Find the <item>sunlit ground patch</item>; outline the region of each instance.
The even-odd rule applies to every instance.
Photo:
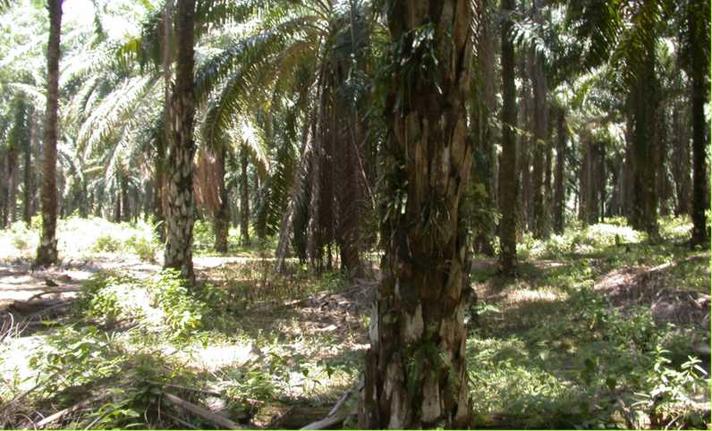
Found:
[[[508,293],[505,301],[509,303],[532,302],[547,302],[564,301],[569,297],[567,293],[548,288],[542,289],[525,289],[515,289]]]
[[[45,341],[45,336],[37,336],[15,337],[6,338],[0,346],[0,386],[0,400],[5,399],[9,399],[21,392],[31,388],[36,384],[37,371],[30,367],[28,360]]]

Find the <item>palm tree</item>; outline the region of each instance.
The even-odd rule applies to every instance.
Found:
[[[495,70],[496,48],[496,16],[495,1],[483,0],[477,14],[476,20],[478,24],[477,28],[472,91],[470,110],[471,114],[470,127],[475,149],[472,173],[471,194],[468,200],[473,206],[472,211],[473,245],[475,253],[483,253],[489,256],[494,256],[493,242],[496,234],[496,195],[497,185],[496,146],[497,132],[493,123],[497,107]]]
[[[553,229],[556,234],[562,234],[564,230],[565,218],[565,202],[566,198],[565,171],[568,135],[566,121],[566,112],[564,107],[558,106],[554,111],[556,122],[556,163],[554,180],[553,217]]]
[[[24,97],[19,97],[12,103],[14,106],[14,120],[7,136],[7,144],[5,148],[5,177],[6,177],[4,194],[5,202],[3,202],[5,208],[3,225],[7,225],[17,220],[17,196],[19,181],[19,168],[18,159],[21,150],[26,156],[30,143],[30,136],[29,119],[31,107],[28,105]]]
[[[465,223],[461,219],[461,204],[468,185],[473,149],[467,132],[466,105],[469,94],[471,57],[471,3],[466,0],[433,1],[411,0],[390,3],[388,10],[388,24],[393,43],[385,111],[389,126],[384,158],[387,189],[382,236],[385,253],[381,266],[383,273],[371,322],[371,347],[367,355],[363,411],[360,426],[368,428],[422,428],[435,427],[462,428],[470,423],[471,407],[466,373],[464,311],[468,298],[468,259]]]
[[[33,150],[36,146],[37,129],[35,123],[36,112],[33,107],[29,107],[25,121],[28,129],[28,138],[25,143],[23,167],[24,173],[24,185],[23,190],[24,194],[23,211],[23,219],[28,228],[31,223],[31,219],[34,214],[34,173],[32,168]]]
[[[172,93],[169,107],[174,124],[168,125],[170,132],[170,139],[167,146],[167,177],[166,240],[164,258],[164,267],[178,270],[185,279],[192,281],[194,277],[192,258],[192,238],[194,203],[193,198],[193,158],[195,147],[193,136],[194,118],[194,83],[193,78],[194,56],[194,34],[195,0],[177,0],[176,9],[176,46],[177,50],[176,61],[175,87]]]
[[[216,173],[221,180],[218,183],[217,191],[219,202],[214,215],[214,221],[215,241],[214,248],[216,252],[225,253],[228,251],[228,239],[230,216],[230,211],[228,195],[228,190],[225,183],[226,169],[227,149],[222,145],[217,151],[216,157],[217,165]]]
[[[249,195],[248,172],[248,150],[245,144],[240,151],[240,178],[239,182],[240,208],[240,225],[243,245],[249,245],[250,243],[249,229],[250,213]]]
[[[291,199],[303,200],[307,192],[311,201],[308,223],[302,224],[308,238],[310,258],[316,267],[320,266],[326,250],[336,241],[340,249],[342,266],[354,273],[359,273],[360,222],[366,187],[361,143],[365,136],[362,104],[366,93],[362,80],[368,36],[364,2],[350,2],[348,8],[317,1],[303,3],[277,2],[269,9],[257,31],[233,43],[200,65],[196,81],[199,98],[211,98],[202,128],[208,132],[203,134],[206,145],[223,139],[224,131],[235,121],[235,117],[255,108],[255,99],[261,99],[271,107],[259,122],[264,129],[269,141],[283,144],[273,154],[283,162],[276,163],[267,181],[263,182],[257,209],[257,236],[276,231],[281,226],[278,262],[282,262],[287,249],[287,240],[293,227],[294,205]],[[317,122],[308,152],[299,153],[294,146],[296,135],[303,131],[312,118]],[[294,177],[296,158],[309,157],[308,169],[295,169],[299,177]],[[289,128],[275,127],[275,118],[288,123]],[[305,188],[299,175],[305,175],[311,183]],[[285,100],[289,100],[293,107],[285,108]],[[328,179],[334,177],[333,187]]]
[[[708,192],[709,186],[706,162],[706,154],[709,138],[707,124],[704,113],[704,104],[709,101],[710,87],[709,83],[710,61],[710,7],[709,2],[702,2],[688,1],[683,15],[687,22],[685,44],[689,59],[688,64],[692,83],[691,94],[692,115],[693,179],[693,190],[692,209],[691,213],[693,224],[691,243],[696,245],[705,243],[709,237],[705,211],[709,209]]]
[[[658,236],[657,211],[657,200],[656,177],[658,168],[656,146],[659,138],[656,134],[655,122],[660,101],[658,80],[655,72],[656,54],[656,40],[651,36],[642,41],[642,46],[636,45],[642,52],[638,52],[634,55],[643,59],[637,60],[629,80],[630,84],[629,105],[632,111],[633,139],[632,143],[633,153],[633,172],[635,184],[633,188],[637,191],[633,196],[633,212],[631,218],[631,224],[635,229],[645,230],[653,240]],[[649,1],[645,6],[652,8]]]
[[[500,243],[500,265],[503,273],[510,274],[514,272],[516,264],[517,198],[519,186],[517,175],[517,157],[514,130],[516,126],[516,99],[514,81],[514,50],[511,38],[512,20],[511,16],[514,10],[514,0],[503,0],[501,5],[502,13],[506,18],[502,24],[501,33],[501,54],[503,89],[502,128],[502,149],[499,173],[499,203],[502,216],[499,227]]]
[[[536,238],[548,238],[549,231],[548,209],[546,205],[545,156],[550,146],[548,135],[548,108],[547,95],[548,89],[544,66],[544,56],[538,53],[530,47],[527,59],[532,82],[534,118],[532,189],[533,193],[533,233]],[[541,10],[541,0],[534,0],[532,9],[533,21],[540,21],[544,19],[544,14]]]
[[[63,0],[48,0],[50,27],[47,54],[47,97],[45,123],[45,133],[43,170],[41,196],[42,230],[36,261],[37,266],[47,266],[57,263],[58,258],[56,233],[57,217],[57,196],[56,175],[57,153],[58,115],[58,101],[59,93],[58,89],[59,73],[60,41],[62,9]]]
[[[663,0],[645,0],[638,2],[621,2],[613,0],[597,0],[589,2],[568,2],[569,21],[575,29],[575,36],[580,40],[588,40],[581,55],[585,66],[592,67],[607,63],[611,66],[620,65],[622,86],[627,95],[627,109],[629,116],[630,147],[627,160],[636,192],[631,195],[633,201],[628,220],[634,228],[646,231],[651,239],[658,239],[657,209],[658,205],[657,174],[662,161],[659,149],[656,121],[659,117],[660,97],[660,85],[656,70],[659,27],[670,13],[670,2]]]

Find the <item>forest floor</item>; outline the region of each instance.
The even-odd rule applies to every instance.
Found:
[[[315,275],[298,262],[290,262],[289,275],[274,275],[270,244],[232,250],[228,255],[209,254],[210,228],[201,222],[196,227],[196,270],[199,286],[188,291],[171,272],[161,272],[156,258],[161,253],[148,224],[113,224],[100,219],[71,218],[60,223],[59,238],[63,265],[50,271],[33,271],[29,264],[37,239],[37,225],[27,229],[19,223],[0,233],[0,420],[2,427],[75,428],[211,428],[216,427],[297,428],[327,416],[333,405],[357,386],[367,341],[368,314],[378,275],[375,263],[367,278],[347,282],[337,271]],[[653,244],[618,220],[566,232],[543,242],[525,236],[518,251],[522,258],[518,278],[501,278],[492,259],[476,259],[471,278],[479,299],[469,315],[468,363],[476,423],[479,428],[650,428],[709,427],[710,255],[707,250],[692,250],[684,243],[691,225],[683,219],[665,219],[661,225],[663,241]],[[342,407],[350,411],[358,398],[352,395]],[[353,416],[340,425],[355,426]]]

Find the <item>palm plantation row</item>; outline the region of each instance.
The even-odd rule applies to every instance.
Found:
[[[709,103],[709,3],[697,1],[633,0],[551,1],[534,0],[282,1],[168,0],[164,2],[95,2],[91,28],[74,23],[63,26],[62,0],[49,0],[46,10],[28,2],[4,2],[4,27],[14,20],[28,25],[6,32],[2,40],[0,115],[3,226],[42,213],[42,234],[35,262],[39,266],[58,264],[56,226],[58,216],[94,214],[122,221],[150,218],[165,246],[163,264],[193,283],[192,234],[196,216],[213,223],[216,252],[227,253],[229,226],[240,226],[242,241],[276,238],[275,271],[285,271],[285,258],[295,256],[317,271],[337,265],[353,278],[364,275],[366,251],[384,250],[366,360],[362,427],[465,427],[472,420],[466,370],[464,312],[473,300],[468,278],[473,255],[497,256],[502,273],[517,274],[517,244],[529,235],[543,240],[575,223],[594,224],[606,217],[623,217],[652,241],[659,241],[658,215],[690,215],[693,247],[709,241],[706,214],[709,193],[706,154],[709,137],[704,105]],[[50,34],[46,52],[32,34]]]

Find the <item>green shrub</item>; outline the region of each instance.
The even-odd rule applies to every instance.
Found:
[[[177,337],[187,335],[202,327],[202,319],[206,309],[205,305],[194,296],[187,287],[187,283],[176,270],[166,269],[161,272],[158,277],[147,284],[153,300],[153,306],[159,307],[163,310],[165,322]]]
[[[156,262],[155,255],[157,251],[157,244],[151,240],[141,236],[134,235],[127,240],[125,244],[127,248],[131,250],[135,254],[143,261],[150,262]]]
[[[102,252],[115,253],[121,249],[121,241],[107,234],[101,234],[96,240],[91,249],[95,252]]]
[[[55,393],[65,388],[89,384],[118,373],[121,369],[120,364],[123,359],[112,342],[111,337],[100,331],[93,325],[81,327],[64,327],[48,337],[44,347],[30,358],[30,366],[39,371],[43,376],[57,376],[49,379],[43,389],[50,394]]]
[[[193,231],[193,244],[196,249],[208,249],[212,247],[215,241],[215,237],[212,224],[210,222],[203,220],[196,220],[194,224]]]
[[[23,250],[29,248],[29,244],[27,240],[22,236],[18,235],[14,235],[12,238],[12,245],[19,250]]]
[[[91,278],[83,283],[77,304],[80,314],[92,320],[104,324],[108,324],[123,318],[139,318],[142,314],[140,301],[137,301],[141,288],[140,283],[133,278],[110,272],[101,272],[96,274]]]

